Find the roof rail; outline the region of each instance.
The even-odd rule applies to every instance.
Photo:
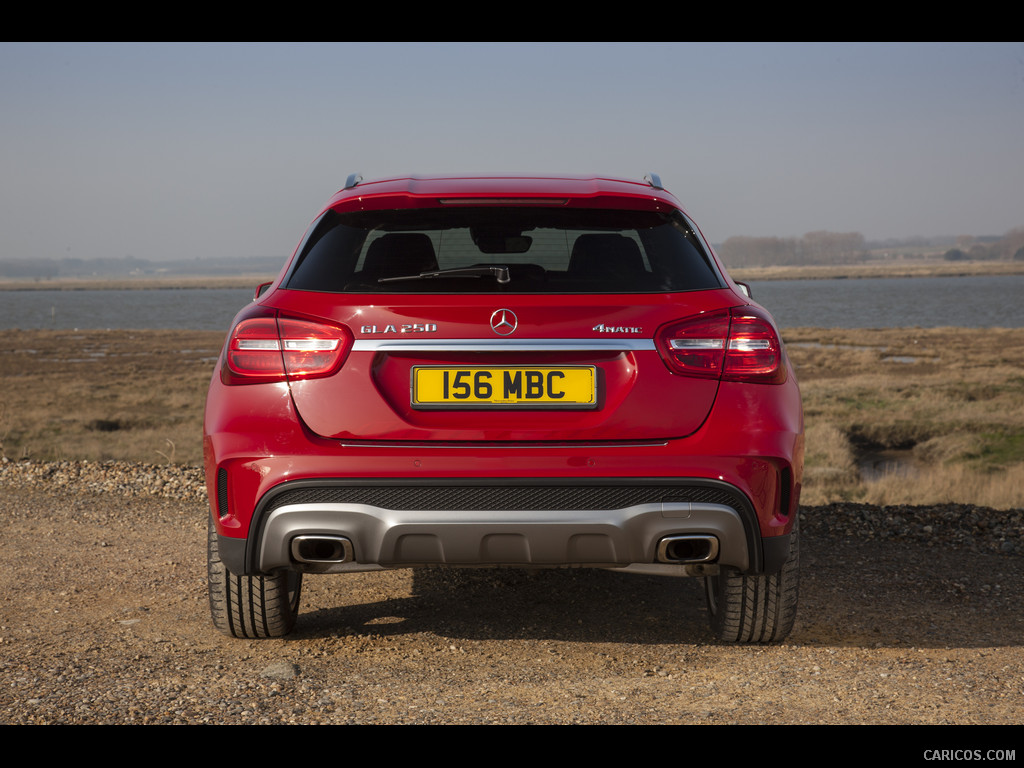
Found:
[[[347,178],[343,189],[349,189],[354,187],[362,181],[363,181],[363,177],[357,173],[351,173]]]
[[[655,173],[650,173],[644,176],[644,181],[646,182],[655,189],[664,190],[664,186],[663,186],[659,175]]]

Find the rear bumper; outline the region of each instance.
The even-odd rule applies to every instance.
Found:
[[[692,575],[709,565],[733,567],[745,572],[776,571],[774,546],[764,547],[753,507],[738,489],[718,481],[653,478],[605,478],[581,485],[578,481],[543,479],[503,480],[323,480],[282,483],[260,501],[246,539],[221,538],[221,553],[227,567],[235,573],[262,573],[288,568],[318,572],[340,572],[434,565],[461,566],[577,567],[619,568],[669,575]],[[304,557],[293,545],[299,537],[343,541],[345,546],[325,560]]]

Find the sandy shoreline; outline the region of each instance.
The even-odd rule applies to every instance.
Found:
[[[902,261],[842,265],[753,267],[730,269],[730,275],[736,280],[747,282],[790,280],[949,277],[1024,275],[1024,262],[996,261],[961,262],[900,260]],[[165,290],[188,289],[254,289],[258,284],[274,280],[277,274],[242,274],[226,276],[125,277],[121,278],[23,280],[15,279],[0,279],[0,291],[58,290],[63,291],[86,290]]]

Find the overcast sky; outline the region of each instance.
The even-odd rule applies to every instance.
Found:
[[[737,235],[795,237],[814,230],[863,233],[869,239],[947,234],[998,235],[1024,224],[1024,43],[728,44],[462,44],[2,44],[0,48],[0,258],[127,257],[154,259],[289,255],[311,218],[351,171],[368,178],[399,174],[496,171],[590,173],[638,178],[657,171],[713,242]]]

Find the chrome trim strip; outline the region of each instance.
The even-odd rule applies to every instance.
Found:
[[[354,341],[352,351],[360,352],[395,351],[487,352],[552,351],[652,351],[656,349],[653,339],[614,338],[595,339],[389,339],[359,339]]]
[[[537,442],[511,442],[503,444],[458,442],[446,442],[428,443],[411,441],[405,443],[396,441],[388,442],[365,441],[361,442],[340,441],[339,445],[344,448],[400,449],[420,451],[426,449],[469,449],[475,451],[491,449],[540,449],[575,450],[586,449],[655,448],[668,446],[668,441],[632,442],[611,442],[607,443],[591,442],[553,442],[549,444]]]

